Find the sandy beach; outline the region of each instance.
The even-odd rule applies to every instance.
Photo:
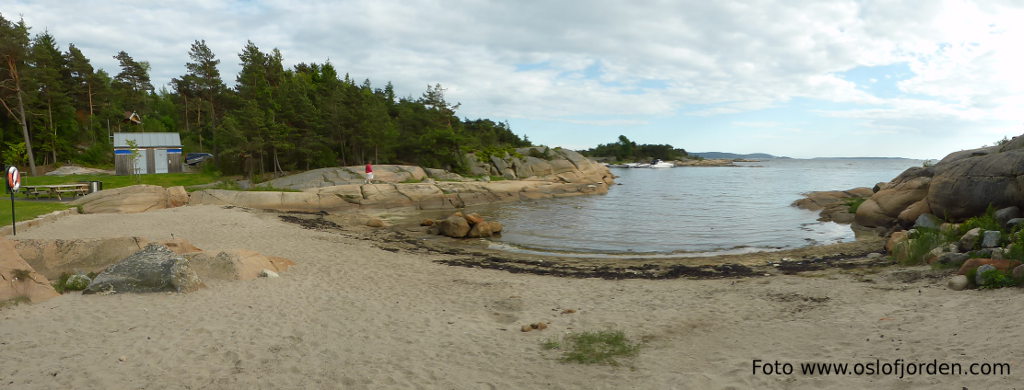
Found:
[[[298,263],[279,278],[237,282],[214,282],[195,293],[83,295],[74,292],[37,304],[0,309],[0,387],[7,389],[343,389],[410,388],[437,389],[820,389],[824,388],[953,389],[1021,388],[1024,371],[1024,350],[1017,345],[1024,336],[1022,289],[953,291],[945,289],[946,278],[922,268],[836,269],[792,275],[716,279],[618,280],[563,278],[439,264],[456,256],[422,250],[383,250],[372,242],[336,232],[310,230],[281,220],[277,214],[214,206],[190,206],[138,214],[74,215],[18,234],[18,238],[89,238],[141,236],[153,239],[183,237],[204,250],[249,249]],[[620,366],[586,365],[560,362],[558,351],[543,350],[541,343],[571,332],[616,329],[643,343],[638,357],[623,360]],[[905,362],[974,363],[1008,363],[1011,375],[804,375],[799,363],[883,363]],[[793,374],[767,375],[753,370],[753,360],[793,364]],[[520,332],[522,324],[551,322],[545,331]]]

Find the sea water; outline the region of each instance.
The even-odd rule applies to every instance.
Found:
[[[501,236],[491,240],[491,246],[497,249],[568,256],[649,257],[722,254],[784,249],[854,240],[854,235],[848,225],[817,221],[817,213],[790,206],[804,192],[842,190],[858,187],[871,187],[880,182],[887,182],[909,167],[922,165],[922,161],[905,159],[771,159],[750,163],[738,163],[739,167],[681,167],[666,169],[634,168],[611,168],[617,177],[608,194],[539,200],[496,205],[471,210],[503,224],[505,228]]]

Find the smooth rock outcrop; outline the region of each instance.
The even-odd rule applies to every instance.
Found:
[[[165,188],[160,186],[148,185],[135,185],[132,186],[100,191],[84,196],[70,203],[79,207],[81,212],[86,214],[101,213],[135,213],[167,208],[179,207],[188,204],[189,196],[182,186]]]
[[[859,198],[867,198],[871,196],[873,192],[870,188],[864,187],[860,187],[842,191],[818,191],[805,193],[803,198],[793,202],[792,206],[813,211],[820,211],[818,220],[823,222],[850,223],[854,221],[854,214],[849,212],[850,206],[848,203]]]
[[[59,295],[51,285],[49,280],[43,275],[35,271],[18,253],[15,247],[15,243],[0,236],[0,302],[16,299],[26,299],[31,302],[41,302]]]
[[[63,272],[71,274],[78,273],[100,272],[110,266],[145,248],[149,241],[140,237],[117,237],[119,238],[66,240],[58,239],[15,239],[17,253],[36,270],[50,279],[58,279]]]
[[[82,293],[87,294],[105,292],[128,293],[136,293],[170,291],[184,293],[195,291],[202,286],[200,279],[184,257],[173,252],[165,246],[157,244],[149,244],[142,250],[111,266],[97,276]]]
[[[917,177],[911,179],[894,183],[875,193],[857,209],[855,220],[857,224],[868,227],[888,227],[896,223],[900,214],[910,206],[923,199],[927,194],[931,178],[927,177]],[[904,217],[910,219],[910,214]]]
[[[258,184],[255,187],[267,187],[283,189],[303,190],[352,184],[365,184],[365,166],[358,166],[334,167],[321,168],[282,177]],[[374,183],[397,183],[415,181],[422,181],[428,177],[427,173],[422,167],[403,165],[373,165]]]
[[[258,278],[263,270],[270,270],[280,274],[296,263],[288,259],[272,256],[266,256],[254,251],[238,249],[220,252],[215,255],[201,253],[190,256],[189,264],[201,280],[252,280]]]
[[[877,192],[859,208],[855,220],[856,224],[867,227],[888,228],[899,222],[905,226],[924,213],[931,213],[955,222],[983,214],[989,206],[1003,209],[996,218],[1003,224],[1021,215],[1019,209],[1012,208],[1024,203],[1024,183],[1020,179],[1024,174],[1024,137],[1016,137],[1003,145],[962,151],[951,153],[933,166],[909,168],[890,182],[876,186]]]

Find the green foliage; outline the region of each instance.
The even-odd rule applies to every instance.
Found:
[[[102,181],[104,189],[119,188],[139,184],[157,185],[165,187],[182,186],[186,187],[211,183],[221,180],[221,177],[214,172],[212,174],[200,173],[176,173],[145,175],[139,175],[138,179],[125,176],[106,175],[100,174],[55,176],[39,176],[23,178],[23,185],[45,185],[68,184],[90,181]]]
[[[71,206],[65,203],[58,202],[36,201],[25,201],[16,199],[14,207],[16,220],[20,222],[33,219],[39,216],[53,212],[70,208]],[[0,201],[0,226],[7,226],[11,224],[11,207],[9,199],[5,201]]]
[[[1024,230],[1019,230],[1012,233],[1009,237],[1010,244],[1007,247],[1006,255],[1007,259],[1017,260],[1024,262]]]
[[[635,356],[639,353],[640,345],[629,340],[622,331],[608,330],[610,331],[585,332],[566,335],[562,342],[555,340],[548,340],[541,344],[543,349],[563,349],[562,361],[586,364],[596,364],[619,365],[618,358]]]
[[[488,146],[472,151],[478,161],[482,163],[490,163],[492,157],[496,157],[500,159],[503,159],[516,154],[515,147],[511,146]]]
[[[915,265],[922,264],[927,258],[928,253],[935,248],[948,243],[945,239],[945,236],[937,230],[925,228],[918,228],[916,234],[904,241],[897,244],[893,251],[892,257],[901,265]]]
[[[617,162],[626,161],[648,161],[653,159],[670,160],[677,160],[689,157],[688,154],[684,149],[679,149],[667,144],[653,145],[655,144],[645,144],[639,145],[629,139],[623,135],[620,135],[617,142],[613,143],[599,145],[594,148],[579,151],[582,155],[592,157],[613,157]]]
[[[23,166],[27,161],[27,154],[25,142],[10,142],[6,144],[6,150],[2,155],[4,164],[7,165]]]
[[[868,199],[866,198],[858,197],[849,198],[844,200],[844,204],[848,206],[848,212],[852,214],[855,213],[860,206],[862,204]]]
[[[969,218],[959,226],[959,232],[961,235],[975,228],[981,228],[982,231],[999,231],[1005,233],[1005,231],[995,218],[995,208],[991,205],[989,205],[985,213],[979,216]]]
[[[529,156],[546,160],[551,160],[554,158],[550,151],[550,149],[545,147],[542,153],[538,148],[531,148],[528,153]]]
[[[0,52],[13,62],[0,68],[1,98],[10,103],[24,99],[26,115],[22,116],[0,110],[0,143],[4,160],[21,155],[7,144],[26,137],[32,141],[25,154],[35,163],[73,162],[96,167],[113,163],[107,132],[132,131],[171,131],[180,133],[186,152],[210,152],[215,155],[214,167],[225,174],[244,174],[252,178],[269,173],[348,165],[406,163],[466,173],[463,150],[527,147],[530,140],[515,134],[508,123],[482,119],[460,119],[456,113],[461,104],[450,101],[440,83],[428,86],[421,97],[398,98],[390,81],[382,88],[373,88],[369,79],[358,84],[330,64],[302,63],[288,69],[279,49],[264,51],[249,41],[236,56],[242,68],[232,79],[234,87],[227,87],[217,67],[222,62],[202,39],[192,42],[182,75],[172,79],[170,90],[155,90],[150,79],[151,65],[120,50],[114,57],[120,65],[113,76],[92,66],[81,50],[70,44],[62,54],[58,39],[45,32],[30,40],[28,25],[0,18]],[[140,115],[142,124],[124,123],[125,112]],[[22,138],[22,122],[33,133]]]
[[[84,278],[71,278],[75,274],[65,273],[67,272],[61,274],[57,281],[53,282],[52,285],[57,292],[61,294],[70,291],[80,291],[85,289],[89,285]],[[97,274],[93,272],[91,272],[85,276],[90,280],[94,279]]]
[[[992,289],[1017,286],[1018,281],[1014,280],[1010,274],[996,269],[990,269],[981,273],[981,282],[978,287],[981,289]]]
[[[109,143],[103,142],[98,142],[93,144],[80,153],[73,156],[73,160],[79,165],[97,167],[109,167],[113,165],[113,158],[111,153],[112,147]]]

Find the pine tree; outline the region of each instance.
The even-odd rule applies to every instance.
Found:
[[[140,115],[148,114],[148,96],[154,92],[154,88],[151,83],[149,73],[150,65],[146,62],[137,62],[124,51],[120,51],[114,58],[118,60],[121,71],[114,77],[112,85],[121,97],[122,107],[128,111],[137,113]]]
[[[25,68],[24,64],[29,46],[29,29],[22,19],[16,24],[6,20],[0,13],[0,57],[4,65],[0,71],[0,83],[3,95],[0,100],[6,111],[21,126],[31,175],[36,177],[37,173],[26,115],[20,68]]]

